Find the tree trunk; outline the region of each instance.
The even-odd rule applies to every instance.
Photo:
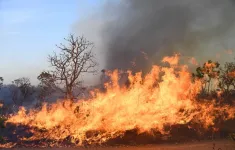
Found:
[[[231,85],[227,85],[227,94],[229,94],[229,86]]]
[[[211,79],[210,77],[208,84],[208,95],[210,92],[210,87],[211,83]]]
[[[69,100],[73,101],[74,99],[73,95],[72,88],[67,88],[66,95],[67,100]]]

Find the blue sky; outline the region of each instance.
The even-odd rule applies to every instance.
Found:
[[[48,67],[47,56],[56,50],[55,44],[62,42],[63,38],[67,36],[72,30],[72,25],[82,18],[85,18],[100,6],[104,0],[0,0],[0,76],[4,77],[5,83],[9,83],[13,80],[20,77],[29,77],[33,84],[37,83],[36,77],[40,72]]]

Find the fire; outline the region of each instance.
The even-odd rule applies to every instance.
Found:
[[[210,69],[216,67],[216,64],[213,62],[214,63],[210,63],[206,62],[205,65],[206,69]]]
[[[228,72],[228,76],[231,78],[235,78],[235,71],[230,71],[232,72]]]
[[[95,143],[103,143],[112,138],[123,135],[126,130],[138,129],[139,133],[149,132],[153,129],[165,134],[169,134],[165,126],[180,124],[196,123],[200,124],[205,128],[213,126],[216,118],[220,117],[225,120],[234,117],[235,110],[228,106],[219,106],[215,105],[214,101],[206,102],[198,102],[196,99],[197,94],[200,92],[202,83],[199,81],[192,82],[190,73],[186,65],[181,66],[177,64],[180,56],[176,55],[172,57],[165,57],[162,61],[171,65],[169,67],[153,66],[151,71],[145,76],[140,72],[134,74],[130,71],[128,71],[130,83],[129,87],[121,87],[118,83],[119,78],[118,74],[118,70],[109,73],[111,78],[111,82],[105,85],[107,89],[105,93],[95,90],[92,93],[92,98],[85,100],[82,99],[77,102],[73,103],[67,100],[58,102],[49,106],[45,103],[41,110],[31,110],[28,112],[23,108],[15,115],[11,116],[7,122],[17,124],[26,125],[33,128],[34,136],[25,140],[32,140],[46,138],[56,140],[62,140],[70,137],[77,145],[83,145],[85,141],[90,144]],[[35,128],[43,130],[43,132],[38,132]]]
[[[174,57],[171,57],[167,56],[163,58],[162,62],[167,62],[171,65],[177,65],[179,61],[179,55],[176,54]]]
[[[0,144],[0,148],[11,148],[15,146],[17,144],[15,143],[14,143],[10,142],[12,143]]]

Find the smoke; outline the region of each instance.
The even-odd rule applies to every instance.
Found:
[[[228,48],[233,48],[235,45],[232,40],[235,36],[234,28],[235,14],[235,0],[119,0],[121,1],[108,2],[90,18],[83,20],[83,23],[76,23],[76,29],[80,28],[82,33],[89,31],[90,35],[94,34],[99,39],[98,43],[94,42],[99,45],[98,54],[101,54],[100,59],[102,65],[107,69],[130,69],[146,71],[152,64],[159,63],[162,57],[166,55],[171,55],[174,53],[180,53],[184,56],[193,56],[200,60],[213,59],[220,50]],[[136,65],[134,68],[132,62],[134,61]],[[149,58],[146,60],[145,54]]]

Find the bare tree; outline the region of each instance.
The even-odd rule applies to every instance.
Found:
[[[36,78],[40,81],[39,86],[39,95],[38,95],[40,100],[46,99],[44,98],[52,94],[57,88],[55,84],[55,78],[52,73],[51,75],[49,72],[44,71]]]
[[[19,102],[19,88],[15,85],[14,84],[10,86],[9,89],[11,93],[12,100],[16,106],[17,105],[19,104],[20,105],[24,104],[23,103],[23,102],[21,99]]]
[[[4,79],[2,78],[4,77],[0,77],[0,90],[2,88]]]
[[[11,91],[12,91],[13,97],[13,101],[16,103],[17,98],[16,98],[18,95],[17,88],[19,89],[23,97],[24,98],[20,101],[20,105],[24,104],[23,103],[23,99],[24,100],[34,92],[32,86],[30,82],[30,79],[25,77],[23,77],[18,79],[17,79],[13,81],[12,82],[15,87],[13,87]]]
[[[223,69],[221,69],[222,74],[221,74],[220,78],[219,87],[228,94],[231,89],[235,89],[235,62],[226,62]]]
[[[55,79],[59,84],[63,86],[62,90],[65,94],[67,99],[73,100],[74,99],[73,92],[73,88],[79,85],[82,81],[81,76],[84,73],[93,73],[97,71],[95,67],[97,66],[97,62],[95,60],[92,50],[94,46],[94,44],[88,41],[83,37],[75,37],[72,34],[67,38],[64,39],[67,41],[68,45],[65,45],[61,43],[60,46],[56,46],[60,49],[60,51],[59,55],[54,52],[54,55],[49,55],[49,61],[52,66],[54,69],[52,73]]]

